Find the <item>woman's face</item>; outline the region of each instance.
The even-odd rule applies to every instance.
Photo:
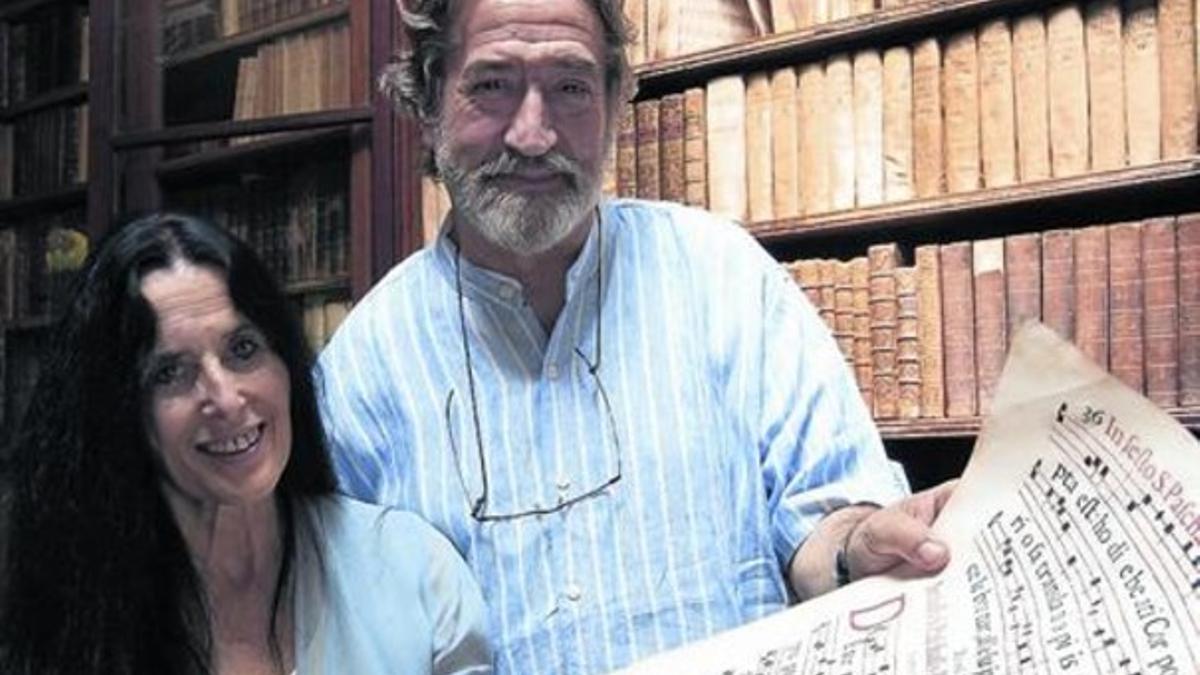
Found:
[[[264,335],[234,308],[223,275],[212,268],[182,263],[146,274],[140,290],[157,315],[158,338],[141,376],[148,413],[149,438],[165,470],[164,483],[169,501],[178,507],[180,499],[196,508],[224,505],[249,505],[272,495],[289,457],[292,439],[289,398],[289,376],[283,361],[269,347]]]

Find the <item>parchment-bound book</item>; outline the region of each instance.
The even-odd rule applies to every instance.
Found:
[[[1110,371],[1132,389],[1140,393],[1144,392],[1145,373],[1144,366],[1144,280],[1142,268],[1142,225],[1139,221],[1109,226],[1109,268],[1110,290],[1109,308],[1110,320]]]
[[[1036,233],[1009,235],[1005,238],[1004,251],[1005,258],[1007,339],[1011,341],[1019,327],[1029,320],[1041,321],[1041,310],[1042,288],[1041,284],[1042,266],[1041,254],[1042,244],[1040,235]]]
[[[884,175],[884,200],[888,202],[904,201],[912,198],[915,193],[914,179],[913,116],[913,82],[911,53],[907,47],[900,46],[886,49],[883,59],[883,153]]]
[[[797,76],[794,68],[786,67],[774,71],[771,75],[771,153],[773,187],[772,191],[774,216],[778,218],[793,218],[800,215],[800,188],[799,141]]]
[[[848,18],[854,15],[854,6],[855,0],[827,0],[829,8],[829,21],[836,21]]]
[[[980,133],[978,63],[976,39],[974,31],[962,31],[946,38],[943,77],[945,115],[946,159],[947,186],[950,192],[974,191],[980,187]]]
[[[730,75],[716,78],[707,83],[705,96],[707,129],[709,208],[713,213],[745,223],[748,213],[747,200],[746,147],[746,87],[740,75]]]
[[[876,0],[854,0],[853,8],[853,13],[856,15],[868,14],[878,9],[878,4]]]
[[[1108,170],[1124,167],[1126,163],[1126,126],[1124,60],[1122,53],[1122,20],[1119,0],[1094,0],[1085,6],[1085,20],[1089,98],[1090,102],[1090,138],[1093,170]]]
[[[873,395],[872,399],[874,416],[879,420],[898,417],[897,343],[898,317],[895,270],[899,263],[899,250],[895,243],[872,245],[868,250],[870,319],[872,342]]]
[[[797,19],[793,0],[770,0],[770,8],[772,20],[773,33],[784,33],[792,31],[797,28]]]
[[[1179,284],[1175,224],[1175,217],[1161,217],[1144,220],[1142,233],[1143,291],[1144,308],[1146,397],[1164,408],[1172,408],[1178,405],[1179,379]]]
[[[936,244],[917,246],[914,252],[917,284],[921,386],[920,409],[922,418],[942,418],[945,413],[941,272],[939,252]]]
[[[774,220],[772,160],[772,91],[769,73],[755,72],[746,75],[746,160],[749,218],[752,223]]]
[[[627,57],[631,65],[637,65],[647,61],[647,49],[653,49],[655,37],[646,35],[645,24],[646,0],[622,0],[623,13],[636,32],[633,41],[626,47]]]
[[[860,207],[882,203],[884,184],[883,135],[884,130],[883,107],[883,66],[880,52],[872,50],[865,50],[856,53],[853,58],[855,169],[855,202]]]
[[[1177,241],[1179,280],[1179,406],[1184,407],[1200,407],[1200,214],[1186,214],[1177,219]]]
[[[830,196],[830,207],[834,210],[852,209],[855,205],[856,158],[854,124],[853,66],[849,55],[841,54],[830,57],[826,62],[825,79],[828,132],[830,148],[829,160]]]
[[[799,101],[799,113],[798,118],[800,145],[799,157],[800,161],[801,209],[806,216],[829,211],[831,204],[830,181],[830,160],[831,141],[829,133],[825,69],[823,63],[811,63],[800,66],[798,91]]]
[[[1126,116],[1128,135],[1128,157],[1131,166],[1152,163],[1161,159],[1161,96],[1159,62],[1157,15],[1157,0],[1125,0],[1123,41],[1126,93]]]
[[[1075,231],[1074,240],[1075,286],[1075,343],[1091,360],[1103,368],[1109,368],[1109,279],[1107,227],[1102,226],[1092,226]]]
[[[660,169],[661,153],[659,141],[660,125],[660,100],[650,99],[636,102],[636,131],[637,197],[644,199],[658,200],[661,195],[661,173]]]
[[[1066,4],[1053,7],[1047,11],[1047,55],[1050,102],[1049,116],[1052,172],[1056,178],[1082,174],[1089,170],[1090,157],[1087,68],[1082,10],[1078,5]]]
[[[706,130],[706,115],[705,88],[695,87],[684,91],[685,177],[686,204],[706,209],[708,205]]]
[[[658,30],[656,56],[662,58],[695,52],[745,41],[756,36],[769,33],[769,27],[758,23],[750,5],[760,0],[690,0],[686,2],[669,1],[661,6]]]
[[[958,242],[941,246],[940,259],[942,274],[942,295],[946,417],[971,417],[977,413],[977,391],[975,345],[975,314],[972,266],[972,246],[970,242]]]
[[[1167,159],[1188,156],[1197,153],[1198,113],[1197,69],[1200,52],[1197,48],[1196,0],[1158,0],[1158,37],[1160,57],[1160,73],[1162,129],[1162,156]]]
[[[937,38],[928,38],[918,42],[913,48],[913,108],[914,183],[917,197],[930,197],[944,193],[946,189],[943,134],[944,123],[941,88],[942,74],[941,49]]]
[[[660,183],[661,199],[679,203],[686,203],[684,94],[676,93],[664,96],[660,102],[659,119]]]
[[[1014,92],[1016,101],[1016,122],[1019,178],[1023,183],[1046,179],[1051,177],[1049,127],[1049,95],[1047,85],[1047,64],[1046,29],[1043,15],[1039,12],[1020,16],[1013,23]]]
[[[1011,29],[1006,19],[988,21],[979,29],[978,36],[981,153],[984,187],[1001,187],[1011,185],[1017,181],[1017,158],[1015,114],[1014,70]]]
[[[1004,256],[1004,241],[1000,237],[973,242],[973,265],[975,304],[975,329],[976,369],[979,415],[986,415],[989,411],[1006,353],[1006,331],[1007,323]]]

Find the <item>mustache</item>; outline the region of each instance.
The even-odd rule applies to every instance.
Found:
[[[486,180],[524,172],[551,172],[561,174],[569,178],[573,185],[578,185],[582,170],[579,164],[560,152],[552,151],[537,157],[523,156],[505,148],[500,154],[477,167],[475,173],[480,178]]]

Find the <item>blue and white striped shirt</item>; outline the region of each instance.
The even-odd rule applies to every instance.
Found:
[[[871,420],[831,335],[786,272],[739,227],[700,211],[663,203],[621,200],[602,203],[600,219],[568,273],[565,304],[551,334],[547,334],[515,281],[461,260],[464,306],[488,481],[488,512],[502,513],[549,507],[603,485],[620,467],[621,479],[603,492],[552,514],[480,524],[469,512],[482,487],[455,282],[455,246],[446,236],[396,266],[355,308],[320,358],[324,413],[342,489],[355,497],[419,512],[453,541],[479,579],[489,610],[499,672],[535,675],[603,672],[779,610],[787,601],[783,572],[790,557],[825,512],[854,501],[890,502],[901,495]],[[618,438],[614,443],[598,385],[579,354],[596,359],[596,320],[602,327],[599,381],[610,400]],[[602,258],[603,293],[597,313],[597,270]]]

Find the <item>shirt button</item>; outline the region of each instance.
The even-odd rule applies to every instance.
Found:
[[[559,375],[559,370],[557,366],[552,364],[547,367],[546,372],[548,378],[552,380],[557,379]]]
[[[582,590],[578,585],[571,583],[565,589],[565,595],[568,600],[572,602],[578,602],[582,597]]]
[[[559,491],[565,492],[570,488],[571,482],[569,478],[565,476],[560,476],[557,481],[556,485]]]
[[[500,287],[499,292],[500,295],[503,300],[508,301],[513,300],[516,294],[516,290],[510,286],[505,285]]]

